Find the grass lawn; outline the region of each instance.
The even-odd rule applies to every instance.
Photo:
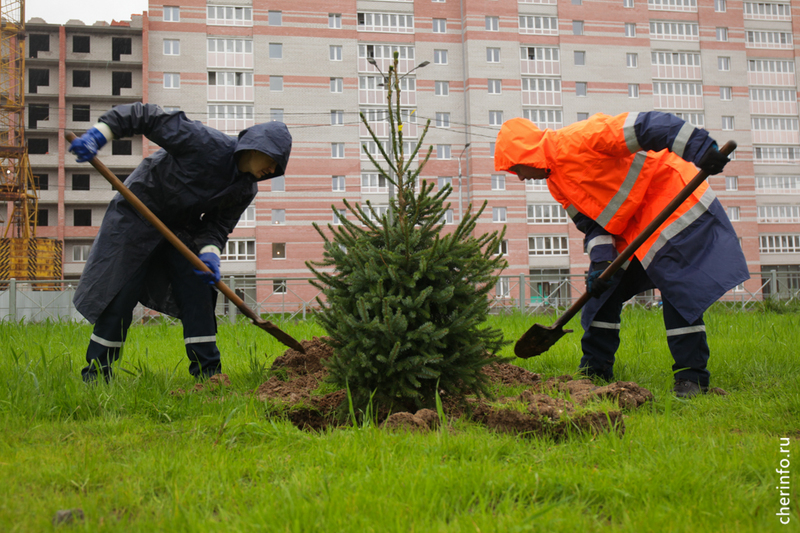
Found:
[[[726,389],[728,396],[709,395],[686,401],[671,397],[671,361],[659,310],[627,309],[623,318],[622,346],[617,356],[616,379],[638,383],[654,392],[655,401],[626,415],[625,435],[578,436],[566,442],[496,434],[480,426],[455,420],[453,430],[425,434],[395,433],[368,426],[318,433],[302,432],[284,420],[265,417],[265,406],[249,393],[264,381],[269,365],[285,348],[259,329],[246,323],[220,325],[218,341],[232,386],[222,391],[174,395],[173,390],[193,388],[179,326],[153,325],[132,327],[115,381],[86,387],[79,378],[91,327],[77,324],[0,325],[0,532],[81,531],[473,532],[560,531],[748,532],[800,531],[800,313],[708,311],[706,321],[711,351],[712,385]],[[580,326],[577,319],[569,326],[576,330],[540,357],[514,363],[547,377],[575,372],[580,355]],[[509,339],[517,339],[535,320],[548,325],[555,317],[492,317]],[[279,325],[298,340],[325,333],[311,321]],[[85,519],[55,527],[51,523],[58,510],[82,508]],[[788,508],[788,525],[781,524],[780,508]],[[790,474],[781,479],[781,460]]]

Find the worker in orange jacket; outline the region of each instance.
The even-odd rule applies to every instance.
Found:
[[[581,322],[583,327],[581,370],[588,375],[611,380],[619,338],[622,304],[638,293],[656,287],[661,292],[668,345],[674,359],[674,393],[680,397],[691,397],[708,390],[710,372],[706,369],[709,356],[703,312],[722,295],[749,278],[746,262],[735,232],[723,208],[706,182],[701,185],[640,248],[625,267],[607,283],[597,277],[637,235],[648,225],[697,173],[696,166],[712,175],[720,173],[729,159],[718,151],[716,142],[702,129],[693,126],[671,113],[645,112],[611,116],[599,114],[558,130],[541,130],[527,119],[515,118],[503,124],[495,145],[495,169],[517,174],[520,179],[545,179],[552,196],[562,205],[585,236],[584,247],[591,260],[586,289],[594,296],[583,309]]]

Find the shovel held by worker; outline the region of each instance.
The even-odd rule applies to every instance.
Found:
[[[538,323],[529,328],[517,342],[514,349],[515,356],[526,359],[542,354],[555,344],[562,336],[573,331],[562,329],[584,306],[592,297],[587,290],[552,326],[544,326]],[[677,195],[618,256],[597,278],[607,282],[638,249],[708,177],[708,173],[700,171]],[[737,144],[733,141],[729,141],[719,150],[723,155],[727,156],[736,149]]]
[[[197,270],[211,272],[202,260],[185,245],[142,201],[123,184],[121,180],[96,157],[88,161],[141,215],[165,237]],[[218,290],[224,295],[246,316],[256,325],[274,337],[286,346],[300,352],[305,353],[303,346],[294,338],[269,321],[263,319],[247,306],[241,298],[222,281],[217,281],[215,284]],[[65,138],[70,143],[78,137],[73,132],[65,132]]]

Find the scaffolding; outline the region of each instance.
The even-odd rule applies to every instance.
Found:
[[[0,0],[0,202],[6,202],[5,210],[0,209],[0,222],[5,226],[0,243],[0,279],[43,279],[60,279],[62,275],[62,242],[37,238],[38,195],[29,161],[24,129],[25,111],[25,53],[24,0]]]

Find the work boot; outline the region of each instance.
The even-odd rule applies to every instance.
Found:
[[[676,380],[673,389],[675,395],[680,398],[691,398],[699,394],[703,394],[709,391],[707,386],[701,386],[695,382],[687,380]]]

